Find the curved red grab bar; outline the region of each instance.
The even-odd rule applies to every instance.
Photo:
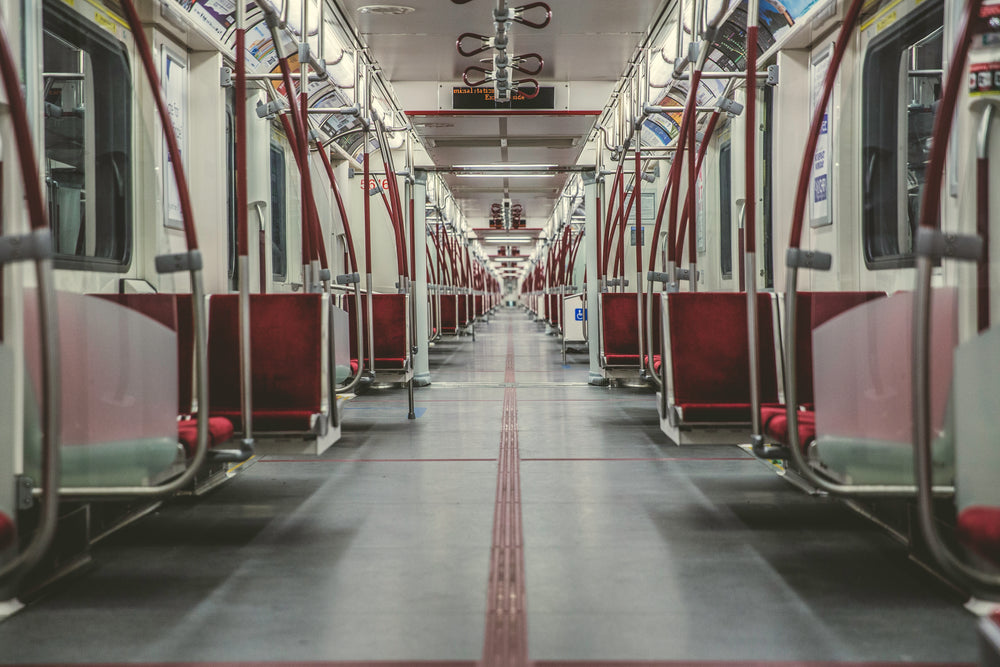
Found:
[[[513,69],[527,75],[532,76],[539,74],[542,70],[544,66],[544,60],[540,54],[536,53],[530,53],[517,56],[511,59],[511,64]],[[523,65],[526,61],[533,59],[537,61],[537,68],[525,69]]]
[[[529,4],[514,8],[514,21],[531,28],[538,29],[544,28],[550,23],[552,16],[552,11],[548,4],[541,2],[528,3]],[[524,18],[523,14],[536,8],[543,8],[545,12],[545,16],[544,20],[540,22],[530,21]]]
[[[463,74],[463,80],[469,87],[477,87],[494,80],[492,72],[477,66],[469,66]],[[469,76],[469,72],[481,72],[483,75],[483,79],[476,82],[470,81]]]
[[[456,40],[456,48],[458,53],[465,57],[471,57],[487,51],[492,48],[491,43],[493,38],[476,33],[467,32],[461,34]],[[462,42],[469,38],[474,38],[480,40],[480,48],[470,51],[463,49]]]

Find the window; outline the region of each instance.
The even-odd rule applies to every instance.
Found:
[[[43,63],[44,141],[44,164],[49,210],[57,267],[115,271],[126,271],[131,259],[132,212],[131,139],[132,106],[129,68],[124,46],[106,32],[90,26],[71,10],[54,3],[46,3],[44,11]]]
[[[866,265],[871,269],[912,266],[913,236],[919,220],[919,210],[934,119],[941,87],[943,7],[939,2],[915,10],[872,41],[865,59],[863,73],[862,157],[863,161],[863,234]]]
[[[285,155],[281,145],[276,142],[272,142],[270,149],[271,207],[271,225],[272,275],[275,280],[284,280],[287,276],[286,200],[285,164]]]
[[[732,230],[731,197],[732,176],[731,163],[731,142],[727,141],[720,149],[720,174],[719,178],[720,192],[720,252],[722,279],[732,279]]]

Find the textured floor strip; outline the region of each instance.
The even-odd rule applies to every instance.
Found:
[[[492,542],[490,572],[487,596],[487,609],[482,664],[487,667],[528,665],[524,562],[519,467],[519,453],[513,328],[508,325],[504,400]]]

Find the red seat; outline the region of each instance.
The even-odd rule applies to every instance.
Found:
[[[360,366],[358,358],[352,358],[350,361],[350,366],[352,375],[356,375],[358,373]]]
[[[12,518],[3,512],[0,512],[0,552],[11,546],[15,541],[17,532]]]
[[[668,294],[669,351],[672,377],[668,378],[673,396],[673,404],[680,409],[682,421],[692,423],[750,423],[751,417],[749,345],[748,341],[746,297],[744,293],[693,292]],[[759,324],[758,350],[761,374],[761,401],[765,404],[777,404],[777,377],[771,294],[758,294]]]
[[[640,361],[638,322],[638,301],[636,293],[608,293],[601,294],[601,315],[603,323],[603,335],[602,344],[606,366],[613,367],[639,367]],[[660,299],[655,297],[652,304],[654,361],[661,353],[660,320]],[[644,303],[647,295],[643,295]]]
[[[769,406],[761,408],[762,427],[765,434],[777,443],[789,444],[787,414],[784,406]],[[815,412],[810,410],[799,410],[797,414],[798,420],[798,432],[800,447],[804,451],[816,436]]]
[[[409,345],[407,326],[407,302],[405,294],[373,294],[372,313],[374,320],[374,330],[375,370],[405,370],[408,357]],[[356,317],[352,302],[349,302],[348,310],[351,332],[356,331]],[[362,310],[362,330],[367,337],[368,325],[368,315],[366,305]],[[360,357],[357,341],[352,339],[351,344],[351,356],[356,359]],[[465,301],[463,296],[458,303]]]
[[[962,510],[959,514],[957,524],[957,533],[960,541],[967,547],[981,556],[995,563],[1000,565],[1000,507],[973,505]]]
[[[441,297],[441,324],[442,334],[452,334],[457,333],[458,327],[457,321],[458,311],[458,295],[450,294],[443,294]]]
[[[260,431],[285,432],[310,432],[313,426],[313,417],[322,410],[323,317],[326,301],[321,294],[269,294],[250,296],[252,399],[254,429]],[[211,298],[209,328],[209,364],[211,415],[229,418],[240,428],[241,414],[238,308],[238,295],[218,295]]]
[[[209,438],[209,448],[217,447],[227,442],[233,437],[234,429],[232,422],[225,418],[211,417],[208,424]],[[178,421],[178,438],[185,450],[185,454],[189,458],[194,455],[197,443],[197,421],[192,419]]]

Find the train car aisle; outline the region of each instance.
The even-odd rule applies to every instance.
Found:
[[[539,661],[657,660],[662,664],[817,664],[966,663],[975,658],[974,624],[957,597],[916,566],[891,539],[835,502],[807,497],[735,447],[673,447],[661,436],[648,391],[589,387],[585,363],[562,366],[558,344],[518,310],[503,310],[487,325],[477,325],[477,339],[444,340],[431,349],[433,385],[417,392],[418,419],[407,421],[405,392],[376,389],[349,404],[342,440],[320,457],[268,457],[253,460],[238,477],[203,499],[172,502],[94,547],[94,567],[0,624],[0,663],[292,663],[388,660],[461,664]]]

